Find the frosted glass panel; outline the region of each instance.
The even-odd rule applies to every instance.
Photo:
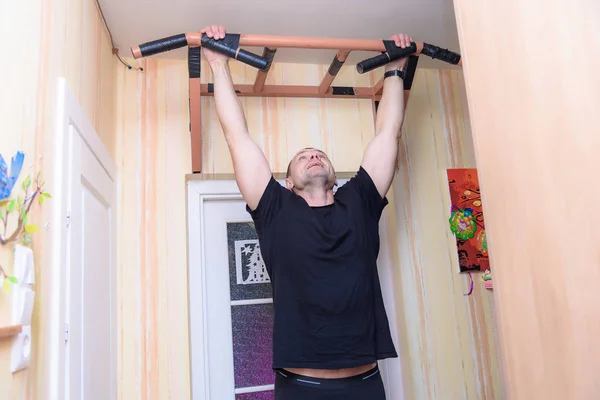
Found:
[[[232,329],[234,361],[235,388],[241,388],[274,384],[274,373],[272,369],[272,339],[273,309],[272,304],[259,304],[257,305],[240,305],[232,306]]]
[[[272,294],[270,283],[270,279],[263,261],[256,232],[252,222],[245,223],[227,223],[228,252],[231,300],[243,300],[271,298]]]

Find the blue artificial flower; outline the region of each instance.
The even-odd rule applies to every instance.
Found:
[[[6,163],[1,154],[0,155],[0,201],[5,199],[9,197],[15,184],[17,181],[22,169],[24,158],[24,153],[19,151],[16,155],[12,157],[11,162],[10,175]]]

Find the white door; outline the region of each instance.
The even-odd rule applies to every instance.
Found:
[[[268,276],[261,258],[257,237],[252,221],[234,181],[190,181],[188,185],[189,235],[189,294],[192,390],[192,400],[273,400],[274,375],[271,369],[272,347],[271,335],[273,319],[271,290]],[[390,388],[398,388],[398,384],[391,384],[386,375],[386,363],[380,363],[389,398],[392,400]],[[382,283],[387,308],[392,301],[386,284]],[[395,317],[390,314],[390,323],[395,323]],[[400,375],[395,380],[400,382]]]
[[[115,185],[79,135],[74,133],[72,137],[71,203],[69,223],[69,260],[67,268],[67,280],[66,323],[68,327],[68,335],[66,343],[66,399],[94,400],[111,399],[116,371],[113,370],[112,331],[118,329],[113,321],[111,290],[113,276],[115,272],[113,260],[113,211],[115,196]]]
[[[55,186],[57,193],[52,193],[60,228],[60,238],[55,239],[61,259],[58,269],[58,287],[54,300],[60,305],[56,316],[60,330],[58,351],[51,363],[59,368],[57,372],[51,372],[58,381],[47,398],[70,400],[105,400],[116,399],[117,366],[116,269],[116,201],[117,197],[116,168],[102,143],[80,107],[63,82],[62,89],[64,105],[60,110],[63,118],[58,137],[61,166],[59,180],[60,184]]]

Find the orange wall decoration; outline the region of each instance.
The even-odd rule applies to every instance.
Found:
[[[476,168],[463,168],[461,169],[448,169],[447,171],[450,193],[451,205],[449,222],[451,230],[456,238],[460,272],[477,271],[486,271],[490,265],[488,256],[486,235],[484,223],[484,218],[480,187]]]

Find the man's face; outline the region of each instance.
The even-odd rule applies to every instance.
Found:
[[[307,186],[318,186],[323,185],[328,189],[333,187],[336,182],[334,169],[330,161],[325,153],[317,149],[311,148],[306,148],[299,151],[293,158],[290,164],[290,175],[287,179],[287,185],[290,189],[294,187],[300,190]]]

